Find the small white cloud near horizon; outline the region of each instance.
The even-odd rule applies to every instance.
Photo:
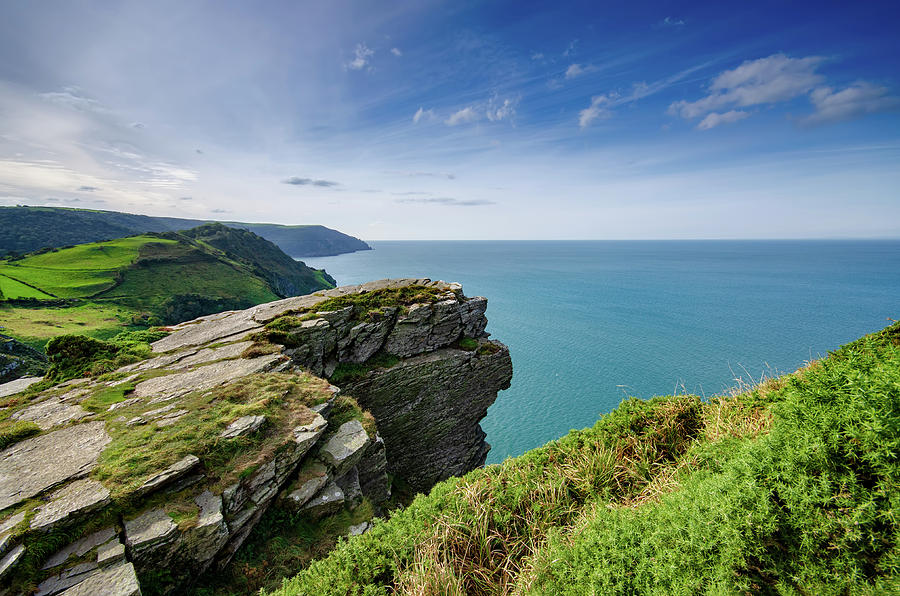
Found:
[[[609,94],[594,96],[589,107],[579,112],[579,125],[581,129],[585,129],[596,120],[601,119],[608,119],[613,115],[610,106],[618,98],[618,94],[614,92]]]
[[[356,70],[360,70],[368,65],[372,56],[374,56],[375,52],[369,48],[363,43],[358,43],[354,52],[356,57],[348,63],[345,64],[345,69]]]
[[[399,57],[403,55],[403,53],[399,48],[395,47],[394,47],[390,49],[390,52],[395,56]]]
[[[480,117],[477,111],[470,106],[459,110],[446,119],[445,122],[448,126],[455,126],[460,124],[473,122],[479,119]]]
[[[816,125],[837,122],[856,118],[864,115],[900,109],[900,97],[888,95],[888,88],[863,81],[858,81],[842,90],[836,91],[831,87],[821,87],[814,90],[810,93],[810,99],[816,111],[811,115],[801,120],[801,124],[808,125]]]
[[[720,125],[733,123],[746,118],[750,116],[750,113],[738,110],[732,110],[727,112],[721,113],[714,112],[710,113],[698,124],[696,128],[702,130],[708,130]]]

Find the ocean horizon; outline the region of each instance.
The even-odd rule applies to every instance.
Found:
[[[372,241],[373,250],[328,257],[299,259],[314,267],[324,268],[342,285],[390,277],[425,277],[461,282],[467,296],[483,295],[489,299],[487,332],[510,347],[514,370],[511,388],[501,393],[481,424],[492,447],[487,463],[496,463],[560,437],[571,429],[588,427],[626,398],[688,393],[709,397],[726,392],[732,387],[791,371],[864,334],[881,329],[900,316],[900,240],[710,240]]]

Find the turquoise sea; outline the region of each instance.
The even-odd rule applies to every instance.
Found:
[[[374,250],[322,258],[302,259],[309,265],[325,269],[343,285],[390,277],[425,277],[463,283],[465,294],[488,296],[488,332],[510,347],[514,369],[512,388],[501,393],[482,424],[492,448],[487,462],[498,462],[565,434],[568,430],[592,425],[600,414],[610,411],[626,396],[642,397],[685,392],[711,396],[736,385],[736,377],[748,381],[791,371],[853,339],[888,325],[888,318],[900,319],[900,241],[449,241],[416,242],[370,242]]]

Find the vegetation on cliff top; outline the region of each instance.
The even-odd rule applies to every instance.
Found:
[[[706,401],[691,395],[627,401],[589,429],[577,431],[522,456],[442,483],[366,535],[341,542],[334,552],[286,582],[277,595],[469,594],[681,594],[714,593],[846,594],[896,593],[900,588],[900,547],[897,530],[900,492],[900,323],[840,348],[824,360],[741,393]]]

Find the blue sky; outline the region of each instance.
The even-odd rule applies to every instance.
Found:
[[[692,3],[670,2],[413,2],[6,2],[0,27],[0,204],[61,205],[173,216],[328,225],[367,239],[482,239],[899,237],[900,229],[900,6],[896,2]]]

